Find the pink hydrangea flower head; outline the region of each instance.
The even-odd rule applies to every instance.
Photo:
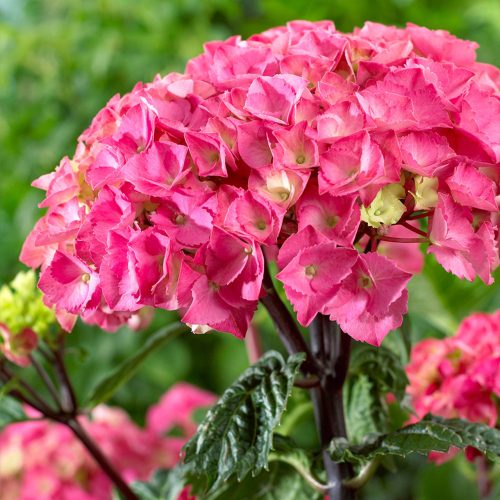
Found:
[[[293,21],[243,40],[238,36],[205,44],[203,54],[188,62],[185,73],[173,73],[136,86],[124,96],[114,96],[81,135],[73,158],[64,158],[55,171],[39,178],[33,185],[47,192],[41,206],[48,210],[27,238],[20,259],[29,266],[42,268],[40,287],[65,327],[70,329],[77,315],[110,331],[130,321],[146,307],[179,310],[184,321],[196,330],[219,329],[243,338],[259,301],[263,295],[264,254],[277,257],[285,292],[305,325],[319,312],[332,316],[352,337],[378,345],[389,330],[396,328],[406,310],[408,274],[420,271],[419,243],[430,243],[428,250],[446,270],[468,280],[478,277],[488,284],[498,263],[498,219],[500,143],[498,69],[475,62],[476,43],[460,40],[446,32],[410,25],[403,29],[369,22],[349,34],[337,30],[332,22]]]
[[[427,339],[420,342],[413,347],[410,361],[406,369],[410,384],[406,390],[411,398],[417,416],[411,419],[415,421],[430,413],[448,418],[461,418],[476,422],[481,422],[494,427],[499,416],[498,399],[500,392],[500,311],[491,314],[481,313],[472,314],[461,323],[456,334],[443,340]],[[456,449],[448,454],[432,454],[430,458],[440,463],[447,460],[457,453]],[[469,452],[466,456],[474,456]]]

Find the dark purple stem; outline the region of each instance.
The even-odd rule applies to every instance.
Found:
[[[342,390],[347,374],[350,354],[351,338],[343,332],[337,324],[331,321],[325,316],[318,314],[310,327],[312,352],[321,366],[320,386],[311,391],[320,440],[323,451],[322,455],[328,481],[331,486],[327,493],[329,500],[350,500],[356,497],[354,491],[344,486],[343,481],[351,478],[353,474],[352,468],[349,464],[333,462],[326,449],[334,437],[347,437],[343,405]]]
[[[354,491],[344,486],[343,481],[351,478],[353,474],[352,467],[348,464],[334,463],[326,449],[334,437],[346,437],[346,430],[342,397],[342,390],[347,374],[350,354],[351,338],[340,330],[339,326],[322,315],[317,315],[310,328],[312,350],[306,343],[291,314],[275,290],[270,274],[266,268],[263,283],[266,294],[261,300],[276,326],[279,335],[289,354],[306,352],[306,359],[302,366],[302,370],[311,375],[306,385],[312,386],[311,393],[322,449],[323,460],[329,483],[328,498],[332,500],[351,500],[355,498]]]

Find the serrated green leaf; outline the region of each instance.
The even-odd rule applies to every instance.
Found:
[[[0,431],[5,427],[10,424],[24,421],[29,420],[23,409],[22,405],[18,401],[13,398],[9,396],[2,396],[0,399]]]
[[[256,363],[245,371],[234,384],[226,390],[219,401],[208,413],[197,433],[185,446],[185,463],[190,465],[189,482],[193,487],[194,493],[206,490],[211,494],[234,474],[239,482],[250,472],[255,475],[267,467],[269,453],[271,449],[273,431],[279,423],[292,389],[294,380],[301,364],[306,357],[302,354],[290,356],[286,362],[278,352],[269,351]]]
[[[357,443],[361,441],[366,434],[383,433],[389,430],[388,423],[389,419],[386,395],[392,392],[400,402],[405,397],[405,390],[408,380],[400,359],[395,353],[384,347],[375,348],[367,345],[357,346],[352,357],[349,370],[349,376],[344,388],[343,397],[347,423],[348,435],[352,442]]]
[[[235,480],[227,482],[217,491],[205,498],[209,500],[255,499],[270,500],[283,500],[287,499],[308,500],[319,500],[325,494],[319,492],[311,486],[310,482],[317,482],[311,471],[313,459],[308,452],[298,447],[291,439],[279,434],[273,434],[273,450],[269,456],[269,471],[264,471],[255,477],[247,476],[241,483]]]
[[[215,493],[204,498],[207,500],[261,500],[319,500],[325,496],[313,490],[296,470],[286,463],[280,462],[272,462],[269,466],[269,470],[262,472],[255,477],[247,476],[243,481],[239,482],[234,481],[226,485]]]
[[[185,471],[182,465],[173,469],[167,470],[157,470],[149,482],[134,482],[131,486],[134,493],[138,496],[140,500],[176,500],[185,486]]]
[[[344,387],[343,395],[345,412],[349,438],[356,443],[368,434],[382,432],[387,430],[386,417],[386,412],[382,405],[373,383],[368,375],[361,374],[355,377],[350,378]]]
[[[391,433],[368,436],[363,443],[352,445],[344,439],[333,439],[329,450],[333,460],[340,462],[362,463],[372,459],[377,456],[395,455],[405,457],[412,453],[428,454],[432,451],[447,452],[451,446],[463,449],[468,446],[476,448],[492,460],[499,461],[500,457],[500,431],[483,424],[474,423],[459,419],[446,419],[428,414],[424,419],[417,423],[403,428]]]
[[[161,329],[149,337],[141,348],[133,355],[117,366],[114,370],[101,380],[93,390],[87,400],[86,407],[91,408],[110,399],[114,393],[130,379],[136,372],[141,364],[148,356],[181,333],[186,330],[186,326],[178,322]]]
[[[354,376],[362,374],[369,376],[373,383],[375,388],[379,394],[393,393],[398,400],[402,400],[405,396],[405,392],[408,381],[407,375],[401,362],[397,355],[388,349],[383,347],[374,347],[367,345],[361,345],[354,352],[350,362],[349,372],[350,376]]]

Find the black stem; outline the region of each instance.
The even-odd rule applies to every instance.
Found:
[[[271,277],[266,267],[264,272],[263,285],[266,295],[260,299],[274,322],[281,340],[289,354],[304,352],[306,355],[306,359],[300,368],[305,372],[312,374],[317,374],[317,368],[316,363],[305,340],[293,318],[289,311],[279,296],[275,288]]]
[[[75,418],[71,418],[64,424],[70,428],[75,435],[111,480],[126,500],[138,500],[138,496],[134,493],[120,475],[114,468],[93,440],[87,433],[83,427]]]
[[[340,327],[325,316],[318,314],[310,328],[313,353],[318,360],[322,369],[320,386],[311,391],[315,414],[321,445],[323,449],[322,456],[330,487],[327,493],[329,500],[352,500],[355,496],[353,490],[344,486],[343,481],[351,478],[353,473],[352,468],[349,464],[341,464],[333,462],[326,449],[334,437],[347,437],[343,405],[342,390],[347,374],[350,351],[350,337],[341,331]]]

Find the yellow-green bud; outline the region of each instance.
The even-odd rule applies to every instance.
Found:
[[[42,298],[42,294],[36,286],[36,276],[34,271],[19,272],[9,285],[3,285],[0,289],[0,322],[7,326],[14,336],[29,327],[38,335],[42,337],[48,333],[50,326],[56,322],[54,312],[43,303]]]
[[[436,207],[438,199],[437,189],[438,187],[438,179],[434,177],[426,177],[418,175],[414,177],[415,189],[415,193],[411,193],[415,200],[415,210],[424,210]]]
[[[401,184],[390,184],[381,189],[368,207],[361,206],[361,219],[367,223],[370,227],[378,228],[382,225],[391,225],[397,223],[406,210],[405,205],[399,200],[405,197],[405,190]]]

